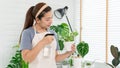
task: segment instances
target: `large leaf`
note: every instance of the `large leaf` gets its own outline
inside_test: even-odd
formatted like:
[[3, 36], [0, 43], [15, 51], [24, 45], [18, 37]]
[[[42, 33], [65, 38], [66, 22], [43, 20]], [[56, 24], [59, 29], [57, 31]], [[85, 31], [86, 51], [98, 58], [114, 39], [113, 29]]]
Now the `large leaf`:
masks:
[[113, 58], [112, 63], [115, 67], [119, 64], [119, 60], [118, 59], [114, 59]]
[[50, 29], [56, 32], [58, 32], [57, 26], [54, 26], [54, 25], [50, 27]]
[[83, 57], [88, 53], [89, 49], [88, 43], [86, 43], [84, 41], [80, 42], [77, 46], [77, 50], [80, 56], [81, 55]]
[[113, 46], [112, 44], [110, 48], [111, 49], [111, 53], [113, 56], [114, 57], [117, 59], [119, 58], [118, 52], [118, 48]]
[[62, 40], [59, 40], [59, 44], [60, 50], [63, 50], [64, 46], [64, 45]]

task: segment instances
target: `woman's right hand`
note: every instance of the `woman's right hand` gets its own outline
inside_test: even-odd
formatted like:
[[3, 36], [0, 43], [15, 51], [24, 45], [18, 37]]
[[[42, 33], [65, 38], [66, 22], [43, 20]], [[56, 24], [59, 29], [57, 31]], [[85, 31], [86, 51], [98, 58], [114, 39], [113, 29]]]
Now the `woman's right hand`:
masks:
[[45, 36], [42, 40], [43, 44], [46, 45], [50, 44], [54, 39], [54, 36], [48, 35], [49, 36]]

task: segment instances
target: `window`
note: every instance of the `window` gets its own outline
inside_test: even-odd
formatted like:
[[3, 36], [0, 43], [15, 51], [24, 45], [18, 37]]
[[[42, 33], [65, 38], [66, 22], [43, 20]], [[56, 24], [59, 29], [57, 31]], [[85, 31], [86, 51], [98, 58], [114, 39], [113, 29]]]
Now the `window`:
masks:
[[82, 40], [88, 43], [90, 48], [89, 52], [85, 57], [86, 60], [91, 60], [91, 61], [95, 60], [99, 60], [105, 62], [105, 57], [106, 53], [105, 53], [106, 51], [105, 44], [106, 46], [105, 41], [106, 40], [105, 33], [106, 31], [105, 30], [106, 26], [105, 28], [106, 22], [106, 0], [81, 0], [83, 1], [82, 5], [83, 3], [82, 7], [83, 5], [82, 10]]
[[108, 57], [109, 62], [111, 62], [113, 58], [113, 56], [111, 54], [110, 50], [110, 46], [113, 45], [119, 48], [120, 51], [120, 0], [109, 0], [109, 11], [108, 15], [109, 13], [109, 17], [108, 21], [109, 25], [108, 28], [109, 26], [108, 32], [109, 30], [108, 34], [109, 32], [109, 40], [108, 38], [109, 42], [108, 40], [109, 48], [109, 59]]

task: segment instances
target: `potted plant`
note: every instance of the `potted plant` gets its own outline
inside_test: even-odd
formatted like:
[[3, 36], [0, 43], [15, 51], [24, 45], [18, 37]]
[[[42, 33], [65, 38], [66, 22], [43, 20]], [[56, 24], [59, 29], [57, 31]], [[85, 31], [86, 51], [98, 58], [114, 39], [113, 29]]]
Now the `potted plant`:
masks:
[[60, 50], [66, 49], [68, 45], [70, 45], [74, 43], [74, 37], [78, 35], [78, 33], [76, 32], [70, 32], [69, 27], [66, 23], [61, 23], [61, 24], [56, 26], [54, 25], [49, 28], [53, 30], [57, 33], [60, 47]]
[[83, 59], [88, 52], [89, 52], [89, 48], [88, 43], [87, 43], [83, 41], [81, 41], [77, 46], [77, 50], [78, 54], [76, 58], [74, 58], [74, 64], [75, 68], [82, 67], [80, 68], [84, 68], [84, 64], [85, 64]]
[[[62, 23], [59, 25], [56, 26], [54, 25], [49, 28], [55, 31], [57, 34], [58, 35], [59, 45], [60, 45], [60, 50], [67, 49], [67, 51], [71, 50], [69, 49], [70, 47], [69, 45], [73, 44], [74, 43], [74, 37], [78, 35], [78, 33], [77, 32], [70, 32], [69, 27], [66, 23]], [[67, 49], [68, 48], [68, 49]], [[69, 49], [69, 50], [68, 50]]]
[[22, 60], [21, 52], [18, 50], [19, 46], [20, 45], [17, 45], [12, 48], [17, 48], [17, 50], [15, 54], [11, 59], [9, 64], [8, 64], [6, 68], [28, 68], [28, 63], [25, 63], [23, 59]]
[[62, 68], [69, 68], [69, 62], [66, 60], [65, 59], [62, 63]]
[[87, 61], [85, 64], [85, 68], [91, 68], [92, 64], [92, 63]]
[[89, 48], [88, 43], [87, 43], [83, 41], [81, 41], [77, 46], [77, 50], [79, 55], [80, 55], [83, 59], [85, 55], [89, 52]]
[[111, 66], [113, 68], [115, 68], [119, 65], [120, 61], [120, 52], [118, 48], [113, 45], [112, 44], [110, 48], [111, 52], [111, 53], [114, 58], [112, 61], [112, 65], [108, 63], [107, 64]]
[[[66, 51], [70, 51], [71, 47], [71, 46], [74, 42], [74, 37], [78, 35], [78, 33], [76, 32], [72, 32], [69, 30], [69, 26], [65, 23], [61, 23], [60, 25], [55, 25], [57, 26], [53, 25], [49, 28], [57, 33], [57, 35], [60, 49], [61, 50], [57, 52], [64, 53]], [[70, 63], [68, 63], [70, 66], [71, 68], [73, 65], [73, 61], [71, 57], [68, 61]], [[62, 66], [66, 67], [64, 66], [66, 66], [64, 62]]]
[[74, 40], [74, 38], [79, 34], [76, 32], [69, 32], [63, 35], [64, 43], [65, 48], [63, 48], [67, 51], [71, 51], [71, 45], [75, 43]]
[[56, 32], [57, 34], [59, 44], [60, 50], [63, 50], [64, 46], [63, 41], [64, 43], [64, 41], [61, 36], [62, 36], [63, 33], [67, 33], [63, 30], [67, 30], [66, 31], [70, 28], [67, 28], [65, 23], [63, 23], [59, 25], [53, 25], [49, 28], [52, 30]]
[[73, 56], [71, 56], [68, 61], [69, 61], [69, 64], [70, 68], [74, 67], [73, 66]]

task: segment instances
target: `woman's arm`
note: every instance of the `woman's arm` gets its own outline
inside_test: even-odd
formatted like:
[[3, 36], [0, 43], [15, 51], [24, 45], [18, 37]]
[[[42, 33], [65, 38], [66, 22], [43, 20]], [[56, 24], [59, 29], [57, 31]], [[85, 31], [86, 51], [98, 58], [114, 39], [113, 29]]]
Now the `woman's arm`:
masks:
[[68, 57], [72, 54], [69, 50], [68, 52], [67, 52], [63, 54], [58, 54], [56, 51], [56, 59], [55, 57], [56, 61], [57, 62], [61, 61]]
[[37, 45], [30, 50], [27, 49], [23, 50], [22, 51], [22, 57], [25, 62], [32, 62], [36, 57], [40, 51], [44, 46], [45, 45], [41, 42], [40, 41]]
[[70, 48], [73, 50], [69, 51], [65, 52], [67, 53], [62, 54], [58, 54], [56, 50], [56, 59], [55, 57], [56, 61], [57, 62], [61, 61], [68, 57], [73, 53], [75, 52], [75, 45], [74, 45]]
[[22, 58], [23, 58], [25, 62], [32, 62], [36, 57], [41, 50], [42, 49], [46, 46], [44, 45], [51, 43], [53, 41], [53, 37], [52, 36], [48, 36], [44, 38], [42, 39], [44, 40], [39, 41], [37, 45], [30, 50], [27, 49], [23, 50], [22, 51]]

